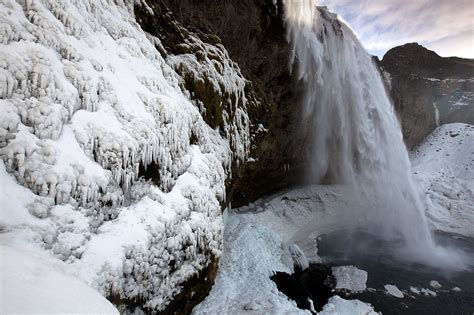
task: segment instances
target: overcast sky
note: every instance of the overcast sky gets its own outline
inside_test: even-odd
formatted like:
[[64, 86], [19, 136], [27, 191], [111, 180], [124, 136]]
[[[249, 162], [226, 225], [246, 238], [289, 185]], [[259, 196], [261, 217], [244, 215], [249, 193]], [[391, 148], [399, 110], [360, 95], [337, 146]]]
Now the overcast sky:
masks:
[[474, 58], [474, 0], [318, 0], [318, 5], [327, 5], [331, 11], [339, 14], [355, 31], [367, 50], [371, 53], [382, 57], [387, 50], [395, 46], [411, 42], [417, 42], [443, 56], [458, 56], [468, 58]]

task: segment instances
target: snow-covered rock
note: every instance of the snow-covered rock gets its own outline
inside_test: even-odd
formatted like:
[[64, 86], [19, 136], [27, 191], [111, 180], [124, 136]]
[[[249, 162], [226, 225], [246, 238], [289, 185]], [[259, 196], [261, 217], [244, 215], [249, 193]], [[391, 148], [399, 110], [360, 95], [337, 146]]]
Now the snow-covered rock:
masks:
[[336, 289], [345, 289], [354, 292], [358, 292], [366, 290], [366, 284], [368, 275], [366, 271], [359, 269], [354, 266], [340, 266], [338, 267], [332, 267], [332, 272], [336, 279]]
[[404, 296], [403, 292], [398, 289], [399, 288], [394, 285], [390, 285], [388, 284], [384, 286], [384, 287], [387, 293], [395, 297], [399, 298], [403, 298]]
[[443, 286], [437, 281], [433, 280], [431, 281], [430, 282], [430, 286], [435, 289], [439, 289]]
[[426, 288], [422, 288], [421, 291], [422, 294], [426, 296], [436, 297], [437, 296], [436, 292], [435, 292], [431, 290]]
[[61, 261], [40, 255], [18, 250], [8, 246], [0, 245], [0, 265], [2, 272], [1, 278], [0, 305], [0, 314], [12, 314], [41, 313], [45, 314], [60, 313], [119, 314], [118, 310], [98, 292], [94, 290], [68, 272], [70, 268]]
[[324, 315], [330, 315], [334, 314], [343, 315], [374, 315], [378, 314], [370, 305], [362, 302], [358, 300], [346, 300], [338, 296], [332, 296], [324, 307], [322, 311], [317, 314]]
[[301, 249], [295, 244], [290, 244], [288, 249], [293, 260], [295, 266], [296, 266], [302, 270], [303, 270], [309, 267], [309, 263], [306, 257]]
[[[237, 65], [230, 60], [224, 47], [205, 44], [195, 35], [191, 43], [209, 54], [199, 61], [191, 54], [175, 56], [167, 52], [158, 38], [144, 32], [135, 19], [135, 7], [150, 9], [144, 1], [123, 0], [109, 1], [6, 0], [0, 2], [0, 169], [1, 191], [0, 244], [48, 253], [65, 262], [85, 281], [105, 295], [113, 294], [125, 300], [142, 299], [148, 309], [161, 310], [181, 291], [184, 282], [207, 266], [211, 258], [220, 256], [222, 246], [222, 228], [221, 205], [225, 199], [225, 185], [234, 164], [246, 160], [249, 148], [249, 121], [246, 112], [245, 81]], [[206, 123], [202, 110], [186, 88], [177, 68], [205, 72], [223, 98], [234, 99], [231, 112], [223, 111], [222, 132]], [[212, 54], [218, 55], [222, 64], [208, 57]]]

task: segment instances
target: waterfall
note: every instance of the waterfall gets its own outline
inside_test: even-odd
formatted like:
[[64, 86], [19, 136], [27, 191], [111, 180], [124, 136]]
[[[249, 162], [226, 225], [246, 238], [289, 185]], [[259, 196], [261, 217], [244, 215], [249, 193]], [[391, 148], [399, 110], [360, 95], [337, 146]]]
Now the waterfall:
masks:
[[403, 241], [411, 252], [418, 254], [430, 251], [434, 246], [431, 234], [424, 215], [424, 206], [412, 180], [410, 163], [407, 150], [403, 141], [401, 129], [377, 68], [351, 29], [325, 8], [317, 8], [314, 0], [284, 0], [287, 39], [290, 45], [290, 66], [303, 88], [304, 126], [311, 129], [313, 144], [311, 151], [311, 176], [318, 182], [324, 182], [351, 185], [364, 205], [363, 209], [353, 209], [352, 213], [346, 213], [354, 216], [354, 225], [374, 233], [388, 240]]

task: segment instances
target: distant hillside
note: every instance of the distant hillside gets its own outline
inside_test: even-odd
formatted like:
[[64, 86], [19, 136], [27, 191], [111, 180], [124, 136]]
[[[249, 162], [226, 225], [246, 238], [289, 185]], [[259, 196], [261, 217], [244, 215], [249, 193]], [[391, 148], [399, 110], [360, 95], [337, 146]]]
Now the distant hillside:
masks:
[[401, 121], [406, 145], [412, 147], [418, 144], [439, 125], [456, 122], [474, 123], [474, 60], [454, 57], [444, 58], [416, 43], [411, 43], [396, 47], [388, 51], [380, 62], [380, 66], [389, 85], [392, 99]]

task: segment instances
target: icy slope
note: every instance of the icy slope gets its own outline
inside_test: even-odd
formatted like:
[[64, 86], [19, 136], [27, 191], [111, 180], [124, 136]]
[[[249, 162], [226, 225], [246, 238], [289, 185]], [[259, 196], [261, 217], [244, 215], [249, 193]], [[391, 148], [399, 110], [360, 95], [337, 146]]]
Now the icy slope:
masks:
[[[0, 243], [37, 252], [45, 252], [68, 263], [72, 272], [105, 295], [114, 294], [125, 300], [140, 298], [147, 308], [163, 309], [182, 288], [183, 283], [206, 266], [212, 256], [220, 256], [222, 244], [221, 202], [225, 199], [225, 181], [231, 172], [231, 166], [246, 158], [249, 144], [249, 129], [246, 111], [245, 80], [222, 46], [203, 44], [198, 37], [193, 37], [191, 45], [202, 47], [199, 61], [191, 54], [176, 56], [167, 53], [159, 39], [143, 32], [134, 17], [134, 4], [150, 9], [145, 2], [123, 1], [107, 1], [5, 0], [0, 2], [0, 173]], [[217, 92], [235, 100], [230, 112], [224, 112], [223, 132], [210, 127], [203, 119], [203, 109], [193, 102], [191, 93], [185, 90], [184, 79], [175, 72], [179, 68], [205, 72]], [[209, 58], [218, 54], [223, 64]], [[154, 174], [147, 182], [146, 172]]]
[[430, 222], [435, 229], [467, 235], [474, 236], [473, 226], [474, 222], [474, 126], [460, 123], [439, 126], [411, 155], [414, 176], [421, 185], [426, 195], [427, 203], [427, 215]]
[[111, 303], [98, 293], [83, 283], [67, 273], [67, 269], [62, 262], [16, 250], [10, 247], [0, 245], [0, 253], [2, 257], [0, 264], [2, 272], [1, 280], [2, 284], [0, 295], [0, 312], [4, 314], [23, 313], [36, 313], [40, 310], [45, 313], [72, 313], [119, 314]]

